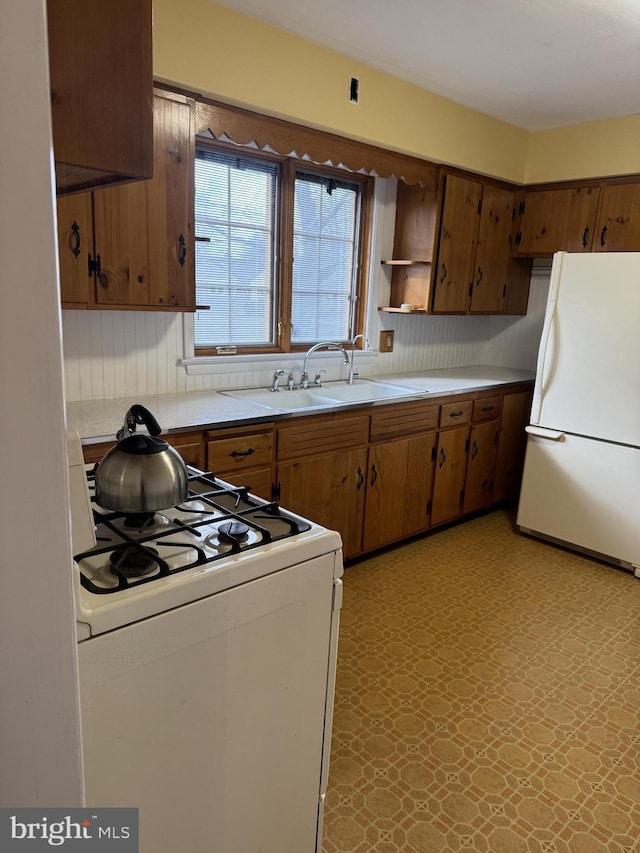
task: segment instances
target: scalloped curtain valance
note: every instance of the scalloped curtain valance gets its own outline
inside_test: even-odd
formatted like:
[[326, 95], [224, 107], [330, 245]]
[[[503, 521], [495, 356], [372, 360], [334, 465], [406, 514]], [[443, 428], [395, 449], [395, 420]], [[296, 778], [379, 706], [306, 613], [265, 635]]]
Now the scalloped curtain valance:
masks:
[[196, 101], [196, 135], [211, 135], [216, 139], [227, 138], [240, 145], [256, 144], [259, 149], [269, 149], [283, 156], [295, 156], [299, 159], [307, 158], [317, 164], [327, 164], [344, 167], [353, 172], [364, 172], [384, 178], [392, 176], [403, 180], [408, 184], [421, 184], [425, 186], [437, 186], [439, 167], [430, 162], [336, 135], [224, 104], [207, 101]]

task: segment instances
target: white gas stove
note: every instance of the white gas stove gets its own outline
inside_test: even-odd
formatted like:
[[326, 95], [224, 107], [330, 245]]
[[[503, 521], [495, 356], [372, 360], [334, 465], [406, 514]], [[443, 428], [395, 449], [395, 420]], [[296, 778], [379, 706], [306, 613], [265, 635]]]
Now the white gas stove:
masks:
[[249, 851], [319, 853], [328, 766], [343, 568], [340, 536], [205, 472], [190, 468], [188, 498], [178, 506], [136, 517], [102, 509], [93, 500], [93, 472], [78, 465], [71, 470], [74, 540], [84, 547], [75, 557], [79, 670], [87, 805], [139, 807], [142, 853], [169, 853], [181, 848], [194, 853], [245, 853]]

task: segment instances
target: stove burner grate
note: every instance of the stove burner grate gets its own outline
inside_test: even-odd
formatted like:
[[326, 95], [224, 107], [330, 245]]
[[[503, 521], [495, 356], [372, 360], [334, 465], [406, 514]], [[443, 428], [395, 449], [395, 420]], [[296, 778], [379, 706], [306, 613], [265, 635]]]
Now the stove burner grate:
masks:
[[127, 578], [134, 578], [143, 577], [159, 569], [159, 565], [157, 561], [158, 553], [155, 549], [148, 547], [138, 547], [134, 545], [128, 544], [116, 548], [111, 554], [109, 560], [109, 568], [112, 573]]

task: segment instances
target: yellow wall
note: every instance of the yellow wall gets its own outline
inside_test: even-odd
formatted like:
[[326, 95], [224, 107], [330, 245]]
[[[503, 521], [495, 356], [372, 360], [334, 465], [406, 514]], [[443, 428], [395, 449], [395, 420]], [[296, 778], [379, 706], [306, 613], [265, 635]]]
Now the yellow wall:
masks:
[[640, 172], [640, 116], [629, 116], [623, 118], [594, 122], [537, 132], [530, 135], [526, 174], [526, 183], [564, 180], [636, 173]]
[[[551, 180], [640, 171], [640, 149], [633, 145], [632, 126], [621, 122], [598, 122], [581, 134], [580, 127], [532, 134], [449, 101], [432, 93], [258, 21], [205, 0], [154, 0], [154, 73], [157, 78], [222, 100], [420, 157], [517, 182]], [[358, 105], [348, 103], [349, 79], [354, 76], [360, 79], [360, 99]], [[581, 156], [575, 155], [578, 142]]]

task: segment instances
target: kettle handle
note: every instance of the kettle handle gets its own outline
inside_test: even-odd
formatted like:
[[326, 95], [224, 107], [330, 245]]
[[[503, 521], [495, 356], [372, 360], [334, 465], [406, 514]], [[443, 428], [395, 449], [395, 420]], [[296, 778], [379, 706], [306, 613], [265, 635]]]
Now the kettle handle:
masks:
[[137, 424], [145, 424], [150, 435], [155, 436], [161, 434], [161, 428], [157, 421], [150, 411], [140, 404], [135, 404], [130, 407], [126, 414], [124, 427], [117, 433], [117, 439], [120, 440], [135, 433]]

